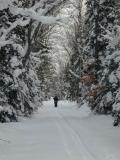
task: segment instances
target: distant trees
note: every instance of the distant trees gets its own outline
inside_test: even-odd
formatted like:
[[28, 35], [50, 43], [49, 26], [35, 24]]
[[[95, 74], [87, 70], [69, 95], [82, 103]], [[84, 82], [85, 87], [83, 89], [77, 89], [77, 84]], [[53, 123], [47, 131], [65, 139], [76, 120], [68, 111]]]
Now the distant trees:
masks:
[[68, 91], [68, 95], [69, 99], [74, 100], [78, 99], [80, 94], [80, 90], [79, 86], [80, 78], [82, 67], [82, 48], [83, 43], [82, 41], [83, 31], [82, 27], [83, 27], [82, 7], [82, 1], [74, 1], [70, 2], [74, 9], [74, 14], [71, 15], [72, 22], [70, 26], [66, 29], [67, 41], [67, 45], [65, 46], [64, 47], [66, 51], [68, 54], [69, 59], [65, 67], [64, 74], [64, 79], [67, 85], [65, 87]]
[[52, 95], [51, 91], [52, 89], [53, 77], [55, 72], [55, 68], [52, 63], [52, 61], [49, 50], [45, 49], [43, 50], [42, 51], [40, 55], [39, 54], [40, 64], [38, 65], [37, 72], [38, 78], [40, 81], [40, 90], [41, 90], [43, 95], [43, 99], [44, 99], [48, 100]]

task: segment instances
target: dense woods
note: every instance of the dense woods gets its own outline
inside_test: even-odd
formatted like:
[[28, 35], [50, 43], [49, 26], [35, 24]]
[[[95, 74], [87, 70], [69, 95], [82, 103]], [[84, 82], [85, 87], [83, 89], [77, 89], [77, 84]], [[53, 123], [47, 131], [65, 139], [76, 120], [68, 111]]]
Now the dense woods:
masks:
[[[80, 26], [76, 30], [78, 29], [78, 35], [75, 33], [73, 34], [76, 40], [77, 40], [72, 48], [76, 48], [72, 52], [71, 59], [68, 66], [70, 67], [74, 74], [67, 74], [70, 79], [65, 79], [70, 82], [70, 87], [75, 86], [74, 83], [79, 86], [78, 88], [73, 91], [69, 90], [70, 94], [75, 94], [71, 96], [72, 99], [76, 99], [81, 104], [87, 102], [93, 112], [101, 114], [110, 114], [115, 117], [114, 126], [118, 125], [120, 118], [120, 83], [120, 69], [119, 71], [120, 63], [119, 59], [120, 53], [119, 46], [120, 40], [119, 42], [120, 30], [120, 21], [119, 17], [120, 13], [119, 2], [112, 0], [86, 0], [85, 5], [86, 3], [86, 10], [84, 15], [81, 19], [82, 13], [79, 9], [78, 16], [78, 21]], [[74, 93], [78, 93], [77, 95]]]
[[[49, 77], [48, 82], [52, 71], [53, 66], [49, 67], [51, 63], [47, 56], [49, 48], [47, 45], [47, 33], [49, 29], [49, 24], [57, 22], [57, 19], [53, 17], [50, 17], [57, 8], [65, 2], [60, 0], [55, 1], [43, 0], [42, 1], [38, 0], [16, 0], [14, 1], [9, 0], [5, 1], [1, 1], [0, 14], [0, 122], [17, 121], [19, 116], [29, 116], [40, 106], [42, 101], [44, 97], [44, 93], [46, 90], [45, 85], [49, 85], [45, 81], [45, 77]], [[42, 64], [42, 69], [40, 68]]]
[[[114, 118], [114, 126], [118, 125], [120, 121], [120, 3], [116, 0], [74, 0], [70, 1], [64, 0], [17, 0], [12, 1], [7, 0], [5, 5], [2, 0], [0, 2], [4, 4], [0, 7], [0, 122], [17, 121], [19, 116], [30, 116], [41, 104], [43, 100], [46, 100], [56, 93], [59, 95], [60, 99], [65, 98], [73, 101], [77, 101], [79, 105], [87, 103], [93, 112], [101, 114], [111, 114]], [[68, 56], [66, 61], [63, 66], [59, 63], [60, 71], [56, 73], [56, 68], [53, 62], [52, 55], [52, 47], [50, 41], [50, 36], [53, 32], [54, 27], [60, 23], [61, 19], [56, 16], [60, 14], [61, 7], [66, 7], [70, 8], [72, 6], [75, 12], [70, 13], [72, 18], [71, 25], [69, 20], [69, 27], [62, 26], [66, 32], [66, 37], [64, 47], [63, 47]], [[55, 50], [56, 45], [52, 44]], [[57, 60], [59, 61], [59, 55]]]

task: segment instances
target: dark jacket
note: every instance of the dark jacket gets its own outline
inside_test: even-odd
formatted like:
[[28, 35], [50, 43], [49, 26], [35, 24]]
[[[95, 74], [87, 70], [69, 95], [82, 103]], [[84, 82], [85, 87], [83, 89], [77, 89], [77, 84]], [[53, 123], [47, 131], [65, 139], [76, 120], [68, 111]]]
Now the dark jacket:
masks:
[[57, 102], [58, 101], [58, 97], [56, 95], [53, 99], [55, 99], [53, 100]]

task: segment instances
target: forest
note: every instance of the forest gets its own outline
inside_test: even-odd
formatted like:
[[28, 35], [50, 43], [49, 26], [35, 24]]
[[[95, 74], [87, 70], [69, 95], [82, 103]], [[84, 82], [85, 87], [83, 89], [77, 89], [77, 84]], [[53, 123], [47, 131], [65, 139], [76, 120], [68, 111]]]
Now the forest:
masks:
[[120, 122], [120, 4], [119, 0], [41, 0], [0, 0], [0, 122], [17, 122], [20, 117], [30, 117], [41, 106], [43, 101], [47, 100], [57, 94], [61, 99], [65, 99], [77, 102], [79, 107], [84, 104], [87, 103], [93, 113], [98, 114], [111, 115], [113, 118], [113, 125], [118, 126]]

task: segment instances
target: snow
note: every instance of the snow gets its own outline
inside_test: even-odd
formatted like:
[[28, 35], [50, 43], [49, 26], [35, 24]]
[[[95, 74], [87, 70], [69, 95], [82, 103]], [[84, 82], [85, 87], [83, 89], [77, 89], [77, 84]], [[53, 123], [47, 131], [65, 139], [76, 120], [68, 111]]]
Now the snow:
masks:
[[9, 5], [15, 0], [0, 0], [0, 10], [1, 10], [8, 7], [8, 5]]
[[10, 61], [11, 62], [11, 66], [14, 67], [15, 67], [19, 66], [19, 62], [17, 56], [13, 56]]
[[28, 17], [32, 19], [37, 21], [38, 22], [42, 22], [44, 24], [53, 24], [57, 22], [59, 22], [62, 20], [60, 18], [51, 16], [46, 16], [42, 15], [43, 13], [43, 8], [41, 11], [41, 9], [37, 11], [33, 10], [36, 9], [34, 7], [27, 9], [29, 8], [22, 9], [24, 8], [20, 8], [14, 7], [12, 6], [10, 9], [13, 14], [15, 15], [19, 14], [25, 17]]
[[78, 75], [70, 69], [69, 71], [74, 77], [79, 78], [81, 77]]
[[2, 112], [3, 108], [0, 104], [0, 112], [1, 110]]
[[119, 150], [120, 146], [120, 128], [118, 127], [115, 128], [111, 125], [112, 121], [111, 117], [107, 116], [103, 116], [93, 115], [87, 105], [84, 105], [78, 108], [75, 102], [61, 101], [59, 103], [58, 108], [54, 108], [52, 100], [43, 103], [43, 107], [38, 110], [40, 111], [36, 113], [32, 119], [21, 119], [19, 123], [12, 123], [0, 124], [0, 160], [61, 160], [120, 160], [120, 154]]
[[[19, 25], [24, 26], [29, 22], [28, 20], [24, 21], [22, 20], [24, 19], [20, 19], [18, 20], [13, 23], [12, 22], [9, 28], [4, 30], [4, 28], [2, 32], [3, 32], [2, 36], [0, 38], [0, 47], [2, 47], [6, 45], [7, 44], [13, 44], [14, 48], [15, 46], [14, 41], [13, 43], [12, 40], [6, 40], [6, 39], [8, 35], [13, 29]], [[19, 46], [19, 48], [18, 48], [20, 52], [20, 46], [19, 45], [16, 45], [17, 48]], [[22, 47], [21, 48], [22, 50]]]
[[106, 94], [106, 102], [111, 102], [112, 100], [112, 94], [113, 93], [109, 92]]
[[112, 83], [117, 83], [118, 81], [113, 71], [109, 76], [109, 82]]
[[18, 68], [16, 69], [15, 69], [13, 74], [16, 79], [21, 73], [22, 75], [22, 70]]
[[100, 0], [100, 4], [104, 3], [106, 1], [104, 0]]

